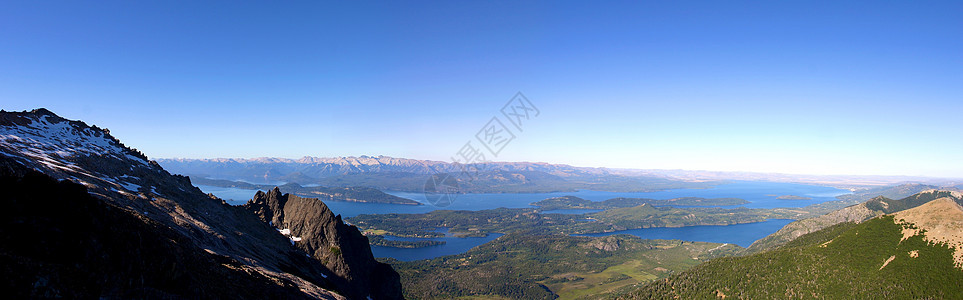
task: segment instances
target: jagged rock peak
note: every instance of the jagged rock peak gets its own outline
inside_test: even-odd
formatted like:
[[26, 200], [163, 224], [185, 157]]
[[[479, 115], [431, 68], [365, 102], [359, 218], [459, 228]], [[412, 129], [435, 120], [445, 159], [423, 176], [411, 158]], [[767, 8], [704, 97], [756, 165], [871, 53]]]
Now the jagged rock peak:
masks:
[[335, 215], [323, 202], [315, 198], [304, 198], [294, 195], [283, 193], [276, 187], [268, 192], [259, 192], [242, 207], [277, 229], [279, 233], [287, 236], [295, 247], [307, 253], [313, 258], [323, 263], [335, 276], [328, 276], [348, 297], [361, 299], [369, 297], [373, 299], [398, 299], [402, 297], [399, 275], [388, 265], [376, 261], [371, 252], [367, 238], [354, 226], [345, 224], [339, 215]]
[[30, 113], [40, 115], [48, 115], [58, 117], [60, 116], [58, 116], [49, 110], [45, 108], [38, 108], [30, 111]]

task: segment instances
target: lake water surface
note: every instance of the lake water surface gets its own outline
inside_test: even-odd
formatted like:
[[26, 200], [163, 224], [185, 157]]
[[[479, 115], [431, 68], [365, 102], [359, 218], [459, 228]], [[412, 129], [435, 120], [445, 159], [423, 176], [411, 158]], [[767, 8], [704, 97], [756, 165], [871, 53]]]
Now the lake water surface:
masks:
[[446, 237], [434, 238], [409, 238], [405, 237], [385, 236], [388, 240], [411, 241], [421, 241], [426, 240], [445, 241], [447, 244], [417, 248], [399, 248], [393, 247], [371, 246], [372, 252], [375, 257], [389, 257], [404, 261], [408, 261], [424, 259], [429, 259], [442, 256], [459, 254], [467, 251], [474, 247], [491, 241], [503, 235], [499, 233], [492, 233], [485, 237], [466, 237], [462, 238], [449, 236], [446, 228], [441, 228], [440, 232], [446, 233]]
[[[677, 189], [654, 192], [622, 193], [581, 190], [577, 192], [514, 194], [459, 194], [454, 203], [446, 207], [437, 207], [430, 205], [409, 205], [329, 201], [325, 202], [333, 212], [347, 218], [363, 214], [410, 213], [425, 213], [436, 210], [482, 210], [502, 207], [511, 208], [536, 208], [530, 204], [547, 198], [571, 195], [594, 201], [599, 201], [619, 197], [666, 199], [685, 197], [724, 198], [741, 198], [747, 200], [749, 204], [723, 207], [771, 208], [780, 207], [801, 207], [822, 202], [836, 200], [835, 196], [849, 193], [849, 191], [830, 187], [803, 184], [747, 181], [738, 181], [704, 189]], [[774, 232], [792, 220], [770, 220], [757, 223], [723, 226], [695, 226], [676, 228], [656, 228], [629, 230], [601, 235], [624, 233], [651, 239], [675, 239], [737, 244], [746, 247], [756, 240]], [[463, 238], [447, 237], [438, 239], [447, 241], [445, 245], [409, 249], [372, 246], [375, 257], [391, 257], [401, 260], [415, 260], [461, 253], [475, 246], [488, 242], [500, 236], [493, 234], [483, 238]], [[251, 199], [256, 191], [252, 190], [197, 185], [202, 191], [216, 195], [234, 205], [240, 205]], [[425, 203], [425, 196], [421, 193], [387, 191], [387, 193]], [[577, 214], [594, 212], [594, 210], [552, 210], [544, 213], [556, 213]], [[775, 199], [782, 195], [808, 196], [811, 200], [795, 200]]]
[[577, 236], [605, 236], [619, 234], [628, 234], [637, 236], [646, 239], [675, 239], [689, 241], [697, 241], [735, 244], [743, 247], [747, 247], [757, 240], [769, 235], [780, 229], [787, 224], [795, 220], [781, 219], [772, 219], [762, 222], [732, 225], [710, 226], [692, 226], [672, 228], [649, 228], [619, 231], [608, 233], [586, 234]]
[[[738, 181], [705, 189], [676, 189], [654, 192], [625, 193], [581, 190], [574, 192], [511, 194], [459, 194], [452, 205], [445, 207], [437, 207], [430, 205], [409, 205], [370, 203], [342, 202], [332, 201], [325, 202], [335, 213], [347, 218], [362, 214], [407, 213], [424, 213], [439, 209], [454, 210], [470, 210], [475, 211], [502, 207], [509, 208], [535, 208], [531, 203], [549, 198], [570, 195], [593, 201], [599, 201], [619, 197], [662, 199], [669, 199], [683, 197], [722, 198], [741, 198], [750, 202], [749, 204], [730, 206], [722, 206], [728, 208], [740, 207], [755, 208], [800, 207], [823, 202], [836, 200], [836, 196], [850, 193], [849, 191], [830, 187], [790, 183]], [[197, 185], [203, 192], [212, 193], [234, 205], [240, 205], [253, 197], [255, 190]], [[388, 191], [386, 193], [427, 204], [423, 193]], [[809, 196], [810, 200], [797, 200], [775, 199], [783, 195]]]

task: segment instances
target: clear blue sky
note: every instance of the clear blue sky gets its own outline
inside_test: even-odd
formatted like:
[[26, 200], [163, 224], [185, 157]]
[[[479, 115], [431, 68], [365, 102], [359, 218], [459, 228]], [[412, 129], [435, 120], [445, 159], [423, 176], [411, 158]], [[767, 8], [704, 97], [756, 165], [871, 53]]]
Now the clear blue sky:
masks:
[[46, 107], [63, 116], [108, 128], [121, 140], [153, 157], [280, 157], [374, 155], [447, 160], [517, 92], [522, 90], [542, 112], [497, 157], [505, 161], [541, 161], [586, 166], [787, 172], [792, 173], [963, 176], [963, 1], [936, 1], [737, 1], [584, 2], [464, 1], [357, 4], [282, 1], [222, 1], [4, 1], [0, 3], [0, 107], [9, 111]]

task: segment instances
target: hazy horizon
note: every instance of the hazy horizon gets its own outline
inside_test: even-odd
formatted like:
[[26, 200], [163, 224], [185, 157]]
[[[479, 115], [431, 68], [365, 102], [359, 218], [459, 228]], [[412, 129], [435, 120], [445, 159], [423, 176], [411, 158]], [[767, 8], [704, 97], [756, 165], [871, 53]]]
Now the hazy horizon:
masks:
[[0, 108], [17, 111], [45, 107], [61, 116], [108, 128], [120, 140], [152, 157], [325, 157], [365, 155], [448, 161], [494, 117], [506, 120], [500, 109], [520, 91], [540, 112], [520, 129], [507, 124], [515, 138], [489, 160], [542, 162], [587, 167], [828, 175], [866, 175], [963, 178], [963, 84], [963, 39], [963, 3], [949, 1], [928, 3], [830, 2], [784, 3], [652, 3], [618, 2], [602, 8], [586, 3], [535, 2], [523, 3], [264, 3], [149, 3], [97, 2], [0, 3], [0, 79]]
[[[575, 165], [562, 162], [530, 161], [488, 161], [492, 163], [524, 163], [562, 165], [566, 165], [579, 168], [594, 168], [620, 170], [635, 171], [671, 171], [694, 172], [719, 173], [743, 173], [758, 174], [762, 175], [767, 174], [797, 176], [818, 176], [831, 177], [835, 176], [852, 177], [900, 177], [955, 180], [961, 180], [963, 177], [948, 177], [917, 175], [893, 174], [824, 174], [802, 173], [770, 172], [738, 171], [728, 171], [697, 169], [663, 169], [641, 168], [626, 168], [620, 167], [598, 166]], [[439, 160], [411, 157], [399, 157], [384, 155], [361, 154], [363, 155], [355, 155], [323, 156], [325, 157], [305, 155], [298, 157], [272, 157], [268, 156], [248, 157], [213, 157], [195, 158], [173, 157], [149, 157], [153, 160], [219, 160], [223, 159], [244, 160], [271, 159], [297, 160], [307, 158], [319, 158], [323, 159], [334, 158], [360, 158], [365, 156], [375, 158], [380, 156], [398, 159], [406, 159], [430, 161], [437, 161], [449, 163], [452, 161]]]

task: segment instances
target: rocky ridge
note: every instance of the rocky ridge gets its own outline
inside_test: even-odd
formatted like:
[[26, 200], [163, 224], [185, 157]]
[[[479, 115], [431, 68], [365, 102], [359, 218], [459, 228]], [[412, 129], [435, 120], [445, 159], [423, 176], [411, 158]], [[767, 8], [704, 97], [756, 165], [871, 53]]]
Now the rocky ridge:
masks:
[[851, 222], [859, 223], [883, 215], [897, 212], [917, 207], [938, 198], [947, 197], [963, 203], [963, 194], [958, 192], [932, 189], [928, 189], [898, 200], [894, 200], [883, 196], [877, 196], [865, 202], [843, 208], [818, 217], [799, 220], [788, 224], [776, 232], [753, 243], [747, 250], [750, 253], [760, 252], [778, 247], [803, 235], [817, 231], [840, 223]]
[[338, 279], [338, 274], [316, 259], [305, 259], [305, 252], [291, 244], [290, 240], [246, 210], [228, 205], [224, 201], [205, 194], [192, 185], [187, 177], [171, 174], [139, 152], [124, 145], [106, 130], [77, 121], [66, 120], [44, 109], [25, 112], [0, 112], [0, 168], [18, 177], [30, 172], [37, 172], [56, 180], [65, 180], [83, 185], [87, 193], [105, 205], [116, 207], [138, 219], [153, 224], [151, 228], [167, 228], [171, 233], [210, 255], [239, 263], [245, 272], [265, 278], [281, 286], [292, 285], [305, 297], [341, 297], [333, 291], [348, 295], [358, 287], [340, 284], [348, 281]]
[[307, 253], [338, 275], [337, 280], [339, 285], [351, 287], [349, 294], [358, 298], [371, 296], [376, 299], [391, 299], [401, 294], [400, 280], [397, 273], [388, 265], [375, 260], [370, 249], [368, 240], [355, 226], [344, 224], [340, 215], [336, 215], [322, 202], [315, 198], [305, 198], [283, 193], [276, 187], [267, 193], [258, 191], [254, 198], [242, 206], [246, 210], [256, 215], [265, 223], [275, 227], [279, 232], [289, 237], [293, 245]]

